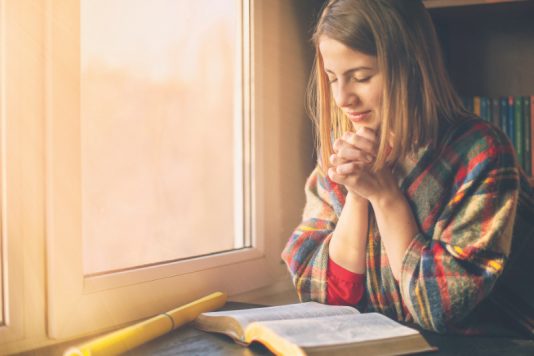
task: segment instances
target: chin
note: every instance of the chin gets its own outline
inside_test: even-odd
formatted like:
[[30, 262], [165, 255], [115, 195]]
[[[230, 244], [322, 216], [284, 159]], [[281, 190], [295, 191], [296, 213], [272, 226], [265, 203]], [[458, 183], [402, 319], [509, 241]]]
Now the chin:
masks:
[[380, 126], [379, 122], [360, 122], [356, 123], [352, 122], [352, 127], [354, 132], [356, 132], [360, 127], [364, 127], [369, 128], [375, 131], [376, 132], [378, 132]]

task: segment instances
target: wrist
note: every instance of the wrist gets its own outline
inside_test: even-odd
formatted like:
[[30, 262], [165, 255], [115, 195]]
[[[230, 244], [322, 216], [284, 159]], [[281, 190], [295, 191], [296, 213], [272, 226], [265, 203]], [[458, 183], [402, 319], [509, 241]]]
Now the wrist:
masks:
[[387, 209], [391, 210], [400, 203], [405, 203], [405, 197], [402, 192], [397, 186], [393, 189], [384, 191], [377, 195], [370, 198], [369, 200], [374, 209], [377, 210]]
[[349, 190], [348, 191], [346, 197], [346, 203], [353, 203], [357, 205], [366, 205], [369, 203], [368, 199], [365, 198], [360, 195]]

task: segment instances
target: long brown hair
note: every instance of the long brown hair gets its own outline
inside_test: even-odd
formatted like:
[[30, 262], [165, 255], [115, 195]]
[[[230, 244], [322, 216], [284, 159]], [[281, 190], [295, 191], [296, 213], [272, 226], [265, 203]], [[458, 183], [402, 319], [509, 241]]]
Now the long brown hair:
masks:
[[[352, 130], [350, 122], [334, 102], [319, 49], [319, 40], [322, 35], [335, 40], [353, 49], [366, 54], [376, 56], [384, 81], [380, 113], [381, 121], [378, 153], [373, 169], [380, 169], [388, 162], [392, 163], [428, 144], [432, 145], [437, 142], [439, 127], [463, 119], [468, 116], [448, 77], [443, 61], [438, 39], [430, 15], [419, 0], [330, 0], [323, 9], [312, 38], [316, 50], [314, 67], [308, 89], [308, 106], [316, 125], [316, 143], [320, 165], [324, 170], [328, 165], [328, 157], [333, 153], [332, 146], [333, 138], [338, 138], [346, 131]], [[392, 144], [390, 153], [388, 146]]]

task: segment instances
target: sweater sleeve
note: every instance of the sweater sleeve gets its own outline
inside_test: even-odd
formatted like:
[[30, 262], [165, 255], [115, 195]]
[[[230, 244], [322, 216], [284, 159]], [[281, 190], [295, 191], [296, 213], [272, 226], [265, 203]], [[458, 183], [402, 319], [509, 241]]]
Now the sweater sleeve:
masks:
[[339, 186], [322, 174], [320, 168], [316, 168], [309, 177], [305, 185], [306, 201], [302, 221], [291, 235], [282, 253], [282, 258], [286, 264], [293, 280], [300, 301], [315, 301], [323, 303], [327, 303], [327, 287], [328, 249], [329, 243], [344, 201], [344, 195]]
[[335, 263], [331, 258], [328, 262], [327, 283], [327, 304], [336, 305], [348, 305], [353, 306], [358, 304], [363, 296], [365, 279], [365, 275], [352, 272]]
[[[510, 248], [519, 190], [519, 175], [512, 147], [503, 134], [484, 126], [480, 128], [475, 125], [463, 133], [464, 137], [443, 152], [442, 162], [454, 163], [453, 167], [444, 165], [452, 182], [453, 190], [436, 219], [429, 218], [433, 225], [428, 236], [421, 233], [414, 238], [404, 257], [399, 284], [404, 302], [417, 323], [424, 328], [444, 333], [469, 314], [479, 302], [489, 295], [497, 279], [502, 273]], [[427, 177], [421, 176], [418, 184], [430, 184]], [[435, 179], [435, 171], [430, 174]]]

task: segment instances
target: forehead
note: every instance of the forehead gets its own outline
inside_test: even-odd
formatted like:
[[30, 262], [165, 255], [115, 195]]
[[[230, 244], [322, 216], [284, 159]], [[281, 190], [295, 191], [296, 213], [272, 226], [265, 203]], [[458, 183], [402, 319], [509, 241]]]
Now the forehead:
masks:
[[328, 70], [341, 73], [349, 69], [361, 67], [376, 68], [377, 66], [377, 60], [375, 56], [369, 55], [353, 49], [336, 40], [330, 38], [326, 36], [321, 36], [319, 40], [319, 48], [323, 61], [325, 70]]

